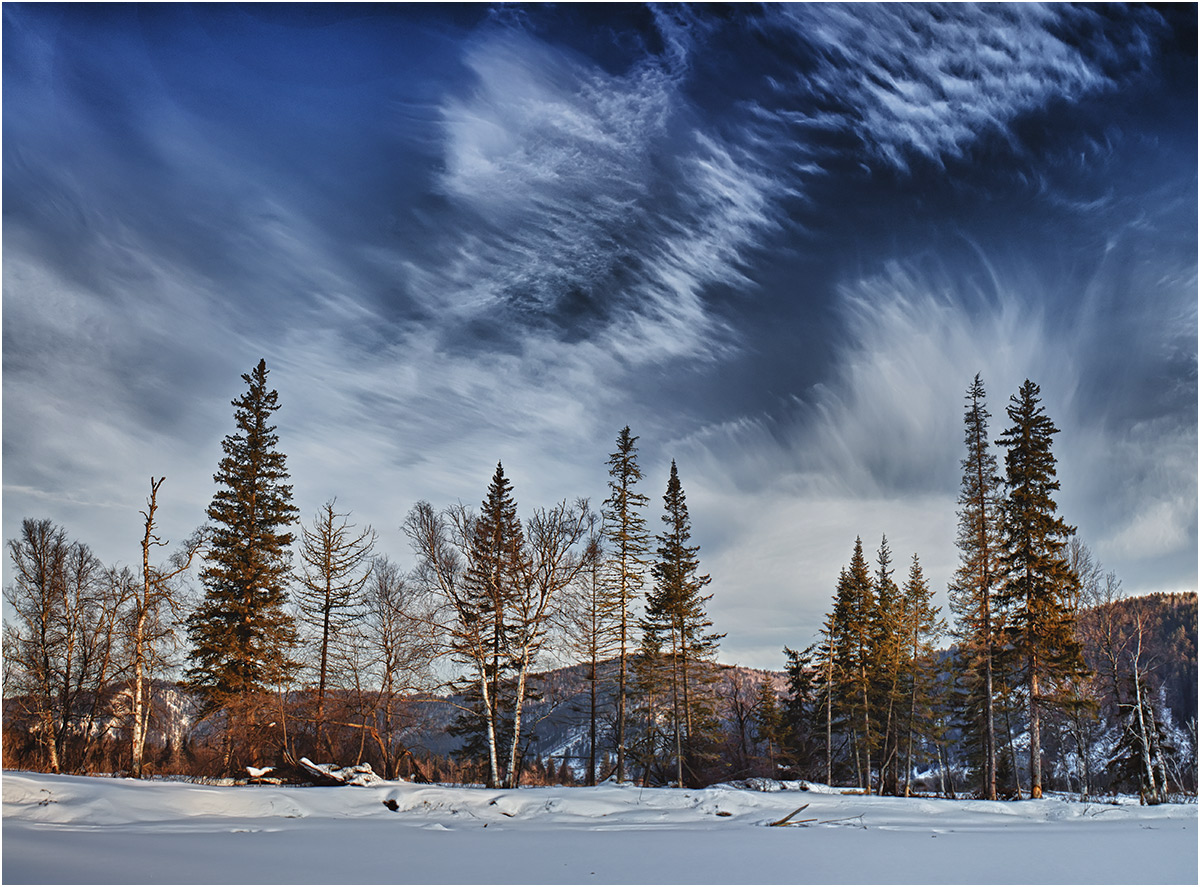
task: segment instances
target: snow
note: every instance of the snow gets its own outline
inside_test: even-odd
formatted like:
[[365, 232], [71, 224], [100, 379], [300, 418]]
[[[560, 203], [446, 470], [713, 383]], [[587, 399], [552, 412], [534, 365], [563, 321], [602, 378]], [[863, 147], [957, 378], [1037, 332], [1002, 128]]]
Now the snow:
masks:
[[[802, 792], [794, 782], [762, 791], [728, 785], [699, 790], [647, 789], [610, 783], [594, 788], [529, 788], [506, 790], [383, 782], [364, 787], [220, 786], [169, 782], [7, 772], [3, 776], [3, 883], [615, 883], [1197, 883], [1197, 809], [1195, 805], [1086, 804], [1057, 797], [1021, 803], [863, 797], [814, 785]], [[804, 804], [809, 806], [794, 818], [816, 820], [802, 825], [768, 827]]]

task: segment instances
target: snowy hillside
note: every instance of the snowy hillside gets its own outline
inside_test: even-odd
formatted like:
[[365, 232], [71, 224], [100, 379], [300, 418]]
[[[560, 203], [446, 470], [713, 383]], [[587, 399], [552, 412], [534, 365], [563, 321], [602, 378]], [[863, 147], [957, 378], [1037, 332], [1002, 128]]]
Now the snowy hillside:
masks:
[[[594, 788], [530, 788], [511, 791], [390, 783], [365, 788], [229, 787], [6, 772], [3, 777], [3, 879], [5, 883], [1137, 883], [1195, 883], [1197, 875], [1197, 808], [1193, 805], [1086, 804], [1059, 799], [1017, 803], [864, 797], [813, 786], [807, 791], [757, 791], [723, 785], [701, 790], [647, 789], [609, 784]], [[770, 827], [804, 805], [788, 826]]]

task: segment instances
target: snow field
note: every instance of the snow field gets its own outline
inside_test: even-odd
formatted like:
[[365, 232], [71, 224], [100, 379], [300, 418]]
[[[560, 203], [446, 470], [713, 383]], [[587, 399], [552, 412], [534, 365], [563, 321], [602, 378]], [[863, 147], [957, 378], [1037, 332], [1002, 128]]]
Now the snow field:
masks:
[[[1197, 811], [1195, 805], [1084, 804], [1055, 798], [1019, 803], [866, 797], [823, 790], [762, 792], [719, 786], [702, 790], [650, 789], [610, 784], [592, 788], [533, 788], [509, 790], [388, 783], [367, 787], [216, 786], [7, 772], [3, 776], [3, 883], [1197, 883]], [[816, 820], [799, 826], [767, 827], [804, 804], [809, 806], [793, 818]]]

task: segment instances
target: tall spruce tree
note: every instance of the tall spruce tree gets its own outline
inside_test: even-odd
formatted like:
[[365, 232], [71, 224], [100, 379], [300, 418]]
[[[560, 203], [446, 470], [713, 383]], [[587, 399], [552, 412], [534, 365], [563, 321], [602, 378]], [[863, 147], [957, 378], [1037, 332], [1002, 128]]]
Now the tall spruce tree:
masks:
[[462, 610], [460, 620], [467, 624], [469, 640], [456, 642], [456, 652], [461, 660], [473, 664], [476, 673], [463, 687], [476, 710], [461, 717], [451, 732], [468, 737], [466, 751], [470, 754], [486, 753], [488, 761], [488, 787], [500, 787], [506, 778], [500, 752], [511, 744], [511, 714], [515, 691], [515, 671], [509, 625], [518, 588], [526, 573], [525, 540], [511, 486], [499, 461], [479, 514], [473, 522], [461, 592]]
[[712, 633], [705, 606], [711, 595], [701, 595], [702, 590], [711, 582], [711, 576], [699, 574], [698, 546], [690, 546], [691, 529], [684, 491], [680, 482], [676, 464], [672, 461], [664, 503], [664, 532], [658, 536], [657, 559], [652, 568], [655, 586], [647, 601], [643, 630], [669, 639], [670, 685], [670, 718], [678, 785], [697, 780], [715, 722], [715, 712], [711, 689], [713, 664], [721, 634]]
[[1001, 579], [999, 559], [1001, 554], [1000, 524], [1002, 500], [995, 457], [989, 448], [986, 394], [981, 378], [977, 373], [966, 395], [967, 405], [964, 418], [966, 455], [961, 464], [963, 471], [959, 501], [957, 543], [960, 553], [960, 564], [949, 587], [951, 604], [956, 616], [956, 631], [966, 684], [965, 695], [966, 724], [969, 743], [982, 751], [979, 788], [982, 797], [994, 801], [997, 797], [997, 762], [995, 716], [995, 645], [1000, 622], [995, 607], [995, 595]]
[[213, 478], [219, 487], [207, 509], [211, 536], [202, 577], [206, 595], [188, 621], [191, 666], [186, 673], [187, 686], [199, 693], [208, 712], [225, 709], [228, 715], [224, 749], [224, 769], [231, 768], [233, 735], [254, 697], [287, 681], [295, 668], [288, 654], [297, 637], [292, 618], [285, 609], [292, 537], [286, 528], [296, 520], [297, 510], [292, 504], [285, 455], [277, 450], [278, 438], [270, 418], [279, 407], [277, 391], [268, 389], [266, 361], [262, 359], [252, 372], [242, 376], [249, 390], [233, 402], [237, 430], [222, 441], [224, 455]]
[[603, 513], [613, 575], [610, 587], [615, 598], [613, 610], [617, 621], [616, 631], [618, 654], [616, 740], [616, 774], [619, 782], [625, 779], [627, 664], [631, 636], [633, 604], [644, 583], [644, 575], [649, 539], [642, 511], [649, 503], [649, 498], [634, 488], [642, 476], [637, 460], [636, 436], [631, 435], [629, 426], [625, 426], [618, 435], [616, 451], [609, 458], [609, 497], [603, 502]]
[[946, 627], [945, 620], [940, 617], [940, 607], [932, 605], [933, 593], [925, 577], [917, 556], [914, 552], [908, 577], [902, 590], [904, 618], [902, 629], [904, 647], [902, 688], [906, 701], [905, 796], [911, 794], [911, 780], [913, 768], [915, 742], [920, 739], [936, 741], [938, 732], [935, 716], [936, 671], [934, 643]]
[[1041, 715], [1044, 704], [1052, 701], [1058, 682], [1083, 671], [1080, 647], [1076, 637], [1074, 612], [1065, 603], [1075, 595], [1079, 579], [1070, 568], [1065, 549], [1074, 529], [1057, 516], [1057, 505], [1051, 495], [1061, 487], [1056, 478], [1056, 460], [1051, 449], [1053, 435], [1059, 432], [1040, 405], [1040, 387], [1026, 379], [1019, 392], [1011, 398], [1007, 414], [1012, 423], [997, 443], [1007, 449], [1005, 460], [1007, 496], [1002, 514], [1003, 552], [1001, 558], [1004, 580], [998, 598], [1011, 609], [1006, 636], [1019, 660], [1028, 709], [1030, 790], [1032, 798], [1042, 797], [1041, 744]]
[[860, 785], [871, 791], [873, 753], [878, 745], [877, 731], [872, 718], [872, 698], [876, 675], [875, 662], [875, 624], [876, 608], [874, 587], [860, 537], [856, 541], [849, 567], [840, 573], [833, 611], [830, 619], [831, 647], [833, 651], [832, 683], [828, 690], [831, 719], [835, 719], [840, 708], [854, 751], [854, 768]]
[[902, 709], [902, 682], [905, 672], [905, 602], [895, 581], [890, 548], [884, 534], [877, 555], [877, 567], [874, 578], [875, 607], [871, 622], [871, 659], [872, 708], [879, 713], [877, 729], [880, 749], [878, 794], [897, 794], [899, 782], [900, 744], [899, 720]]

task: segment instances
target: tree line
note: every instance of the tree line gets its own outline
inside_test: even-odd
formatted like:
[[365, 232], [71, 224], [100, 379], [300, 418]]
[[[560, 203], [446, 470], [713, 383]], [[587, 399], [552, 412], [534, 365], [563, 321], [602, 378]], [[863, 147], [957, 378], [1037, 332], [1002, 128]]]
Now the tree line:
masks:
[[[150, 478], [138, 569], [108, 567], [49, 520], [27, 520], [8, 546], [15, 573], [4, 593], [16, 618], [6, 625], [5, 742], [9, 758], [52, 770], [116, 769], [140, 777], [151, 767], [231, 775], [268, 762], [283, 772], [305, 757], [372, 762], [385, 776], [465, 780], [510, 787], [533, 778], [615, 779], [683, 786], [754, 776], [802, 778], [886, 793], [970, 791], [982, 798], [1040, 796], [1046, 759], [1053, 779], [1087, 793], [1123, 779], [1153, 802], [1195, 783], [1195, 706], [1180, 743], [1154, 662], [1120, 609], [1120, 588], [1057, 514], [1053, 424], [1041, 409], [1038, 386], [1027, 381], [1009, 403], [1003, 476], [989, 438], [985, 391], [978, 375], [968, 390], [958, 534], [960, 565], [949, 587], [954, 626], [943, 619], [916, 553], [901, 581], [885, 536], [870, 566], [860, 537], [841, 573], [818, 641], [800, 652], [786, 647], [786, 680], [716, 665], [720, 639], [707, 614], [709, 576], [701, 571], [679, 470], [672, 460], [657, 534], [650, 531], [636, 436], [623, 427], [607, 460], [608, 494], [597, 510], [581, 498], [519, 514], [513, 487], [499, 462], [478, 508], [417, 502], [401, 523], [415, 558], [407, 572], [376, 550], [377, 535], [329, 500], [307, 522], [300, 520], [272, 416], [280, 407], [262, 360], [243, 380], [204, 526], [164, 561], [156, 524], [163, 478]], [[567, 704], [543, 670], [563, 657], [577, 664], [568, 706], [579, 714], [578, 734], [555, 766], [530, 751], [539, 723]], [[458, 747], [451, 761], [420, 747], [432, 721], [445, 722]], [[153, 725], [178, 720], [182, 711], [191, 728], [146, 750]], [[199, 560], [199, 594], [183, 580]]]
[[[886, 535], [879, 547], [873, 572], [857, 538], [817, 643], [799, 652], [786, 648], [789, 694], [783, 709], [762, 718], [799, 771], [828, 783], [849, 782], [879, 794], [910, 794], [919, 773], [936, 774], [928, 787], [947, 795], [965, 791], [983, 799], [1041, 797], [1051, 769], [1056, 786], [1088, 795], [1102, 788], [1136, 789], [1148, 803], [1158, 803], [1174, 791], [1195, 791], [1196, 709], [1183, 707], [1183, 723], [1173, 723], [1162, 680], [1169, 666], [1143, 651], [1141, 609], [1124, 607], [1116, 574], [1104, 572], [1056, 509], [1056, 461], [1051, 443], [1058, 431], [1041, 406], [1039, 386], [1027, 380], [1006, 407], [1009, 424], [994, 443], [1005, 452], [1002, 473], [990, 438], [984, 384], [978, 375], [967, 390], [957, 540], [960, 562], [948, 589], [954, 621], [950, 626], [934, 605], [916, 553], [902, 587], [897, 584]], [[1190, 680], [1177, 681], [1176, 697], [1195, 697], [1195, 594], [1183, 602], [1192, 615], [1169, 639], [1184, 662], [1190, 661]], [[935, 648], [942, 636], [954, 642], [948, 653]]]
[[[166, 564], [154, 564], [161, 478], [151, 478], [140, 571], [104, 568], [89, 549], [46, 520], [24, 520], [20, 538], [8, 541], [15, 579], [4, 591], [16, 618], [7, 625], [6, 709], [21, 709], [28, 727], [24, 740], [41, 765], [54, 771], [94, 767], [97, 744], [114, 724], [128, 739], [114, 761], [141, 777], [155, 681], [182, 671], [180, 684], [199, 705], [192, 716], [213, 740], [211, 768], [227, 775], [269, 759], [293, 766], [304, 755], [363, 757], [369, 747], [391, 777], [405, 757], [419, 767], [404, 738], [418, 701], [439, 697], [460, 711], [450, 731], [463, 738], [462, 756], [485, 764], [483, 779], [489, 786], [514, 786], [521, 778], [530, 725], [522, 719], [539, 692], [535, 675], [550, 644], [575, 651], [590, 667], [588, 783], [599, 779], [600, 731], [615, 730], [614, 776], [696, 782], [713, 756], [715, 703], [711, 686], [718, 639], [706, 614], [708, 575], [700, 575], [682, 483], [673, 461], [664, 499], [663, 532], [652, 537], [647, 527], [635, 435], [623, 428], [608, 462], [610, 494], [598, 514], [582, 499], [535, 510], [523, 520], [500, 462], [479, 509], [418, 502], [402, 523], [417, 562], [407, 574], [375, 551], [375, 531], [356, 528], [331, 500], [307, 524], [300, 522], [273, 418], [280, 405], [263, 360], [244, 379], [247, 391], [233, 402], [236, 431], [224, 438], [206, 523]], [[616, 725], [603, 724], [602, 665], [615, 657], [618, 662]], [[190, 600], [180, 578], [198, 557], [203, 594]]]

